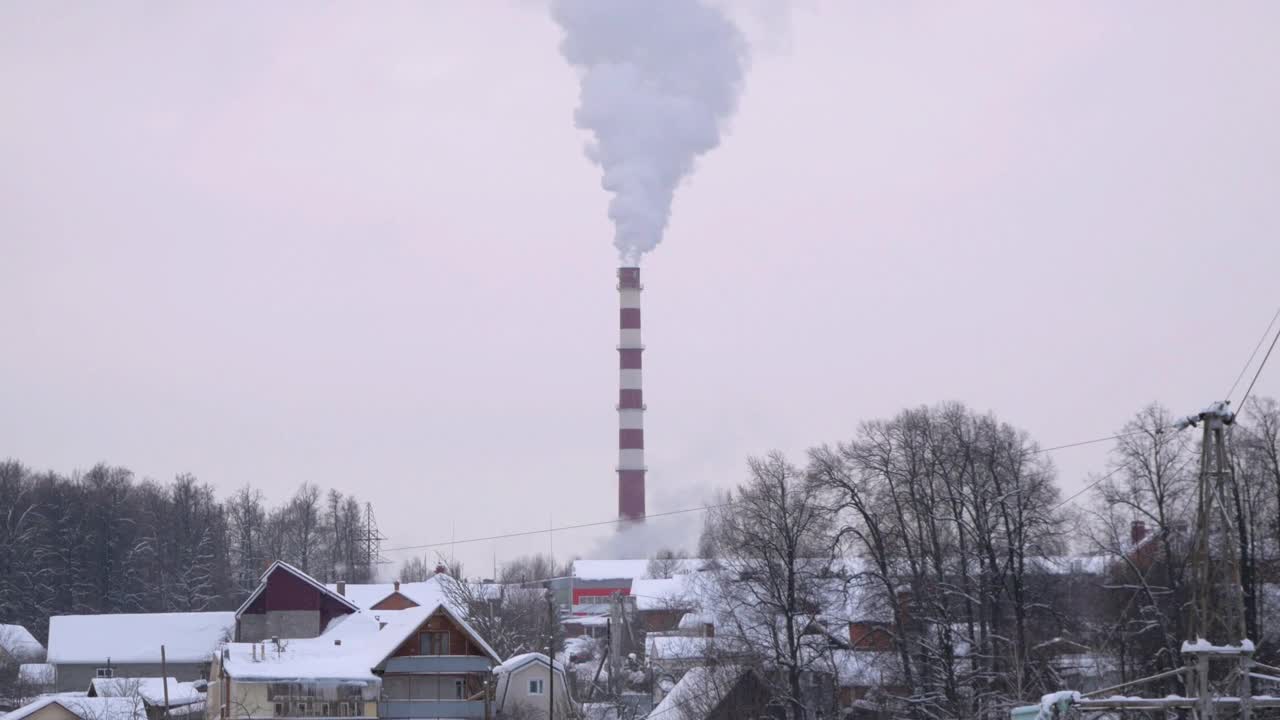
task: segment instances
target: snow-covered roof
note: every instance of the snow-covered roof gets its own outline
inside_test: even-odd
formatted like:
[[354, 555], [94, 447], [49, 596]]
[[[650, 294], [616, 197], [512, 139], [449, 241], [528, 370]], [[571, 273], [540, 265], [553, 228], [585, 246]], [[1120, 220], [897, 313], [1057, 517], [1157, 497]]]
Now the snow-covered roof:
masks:
[[574, 561], [572, 567], [573, 577], [584, 580], [608, 580], [612, 579], [625, 580], [647, 577], [649, 560], [644, 559], [584, 560], [580, 559]]
[[742, 667], [731, 665], [700, 666], [690, 669], [650, 713], [647, 717], [653, 720], [703, 720], [724, 700], [748, 670]]
[[276, 560], [264, 571], [259, 580], [259, 584], [236, 611], [234, 615], [238, 616], [246, 610], [266, 588], [267, 580], [275, 570], [282, 569], [292, 574], [315, 588], [323, 594], [327, 595], [354, 610], [360, 609], [354, 603], [323, 584], [303, 571], [288, 563]]
[[165, 645], [167, 661], [173, 663], [198, 663], [207, 661], [219, 643], [231, 635], [236, 615], [230, 612], [192, 612], [187, 613], [106, 614], [54, 616], [50, 618], [48, 662], [56, 664], [86, 664], [105, 663], [109, 658], [112, 663], [160, 663], [160, 646]]
[[698, 612], [686, 612], [680, 619], [677, 626], [681, 630], [702, 630], [705, 626], [710, 625], [714, 626], [715, 622], [714, 616], [708, 613]]
[[[534, 652], [517, 655], [512, 657], [495, 667], [493, 671], [495, 674], [512, 672], [532, 663], [539, 663], [545, 666], [548, 664], [548, 658], [545, 654]], [[565, 668], [561, 662], [556, 661], [554, 666], [558, 672], [563, 673]]]
[[95, 678], [90, 682], [89, 697], [140, 697], [147, 705], [164, 707], [165, 701], [165, 685], [168, 685], [168, 703], [171, 708], [204, 700], [205, 695], [196, 689], [193, 682], [180, 682], [175, 678], [148, 677], [150, 678]]
[[733, 654], [736, 644], [727, 638], [707, 637], [697, 637], [681, 635], [660, 635], [651, 633], [646, 638], [646, 656], [650, 661], [659, 663], [663, 661], [678, 660], [686, 661]]
[[21, 720], [50, 705], [57, 704], [82, 720], [146, 720], [145, 705], [136, 698], [126, 697], [70, 697], [63, 695], [47, 696], [15, 710], [3, 716], [4, 720]]
[[315, 638], [282, 640], [279, 647], [272, 643], [227, 643], [222, 666], [226, 673], [237, 680], [375, 682], [378, 678], [373, 672], [429, 618], [438, 611], [446, 614], [495, 663], [501, 662], [495, 651], [470, 625], [446, 603], [400, 610], [363, 610], [335, 619], [323, 634]]
[[24, 626], [12, 624], [0, 624], [0, 650], [19, 663], [30, 663], [43, 661], [45, 657], [45, 648]]
[[32, 685], [52, 685], [55, 681], [56, 676], [55, 671], [55, 666], [48, 663], [24, 663], [18, 666], [18, 678], [20, 682]]
[[630, 596], [635, 598], [636, 608], [641, 611], [652, 610], [687, 609], [692, 606], [694, 600], [690, 597], [691, 575], [684, 574], [668, 578], [639, 578], [632, 581]]
[[[431, 606], [445, 602], [448, 593], [442, 583], [456, 581], [449, 575], [440, 573], [424, 581], [399, 583], [398, 590], [396, 583], [346, 584], [342, 596], [361, 609], [369, 609], [397, 591], [414, 602], [421, 606]], [[328, 584], [324, 588], [337, 594], [337, 584]]]
[[866, 687], [892, 684], [899, 674], [900, 661], [896, 653], [875, 651], [835, 650], [831, 656], [837, 681], [840, 687]]
[[[633, 580], [649, 577], [649, 569], [650, 559], [583, 559], [575, 560], [572, 565], [572, 574], [574, 578], [585, 580]], [[707, 563], [705, 559], [686, 558], [674, 560], [676, 573], [692, 573], [703, 569]]]
[[581, 615], [565, 618], [562, 622], [563, 625], [575, 625], [583, 627], [596, 627], [607, 626], [609, 623], [609, 615]]
[[346, 584], [340, 593], [338, 587], [335, 583], [329, 583], [324, 586], [329, 591], [340, 595], [361, 609], [368, 609], [390, 595], [394, 590], [394, 585], [390, 583], [356, 584]]

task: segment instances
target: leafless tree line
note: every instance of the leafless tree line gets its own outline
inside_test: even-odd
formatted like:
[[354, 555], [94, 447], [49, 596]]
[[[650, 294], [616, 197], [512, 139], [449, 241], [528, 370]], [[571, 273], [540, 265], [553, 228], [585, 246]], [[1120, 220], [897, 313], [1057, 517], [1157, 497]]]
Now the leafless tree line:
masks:
[[[823, 618], [842, 591], [850, 615], [874, 621], [890, 636], [885, 694], [896, 712], [922, 718], [1005, 718], [1010, 707], [1082, 679], [1064, 674], [1063, 655], [1126, 680], [1172, 666], [1186, 628], [1186, 552], [1198, 463], [1198, 434], [1173, 431], [1171, 413], [1157, 406], [1145, 408], [1119, 434], [1108, 469], [1091, 480], [1097, 487], [1074, 503], [1064, 502], [1051, 458], [1023, 430], [955, 403], [906, 410], [891, 418], [863, 423], [846, 442], [812, 448], [803, 467], [777, 454], [751, 461], [748, 479], [725, 500], [731, 504], [710, 513], [702, 545], [714, 551], [723, 571], [712, 575], [728, 637], [716, 637], [726, 661], [753, 663], [771, 684], [771, 702], [785, 706], [788, 717], [812, 717], [823, 706], [806, 678], [823, 670], [831, 649], [849, 645], [848, 631]], [[1268, 621], [1267, 600], [1280, 601], [1280, 408], [1265, 398], [1248, 407], [1232, 430], [1231, 453], [1234, 475], [1226, 502], [1236, 521], [1230, 547], [1241, 561], [1250, 636], [1262, 642], [1261, 657], [1273, 657], [1280, 630]]]
[[261, 573], [273, 559], [291, 561], [322, 580], [366, 581], [372, 574], [363, 552], [364, 504], [333, 491], [325, 495], [314, 485], [304, 484], [290, 500], [275, 508], [267, 507], [260, 492], [247, 487], [220, 502], [211, 486], [185, 474], [164, 485], [150, 480], [138, 482], [126, 468], [99, 465], [71, 476], [35, 472], [15, 460], [0, 462], [0, 622], [24, 625], [39, 638], [45, 638], [50, 615], [109, 612], [195, 611], [233, 609], [257, 583]]

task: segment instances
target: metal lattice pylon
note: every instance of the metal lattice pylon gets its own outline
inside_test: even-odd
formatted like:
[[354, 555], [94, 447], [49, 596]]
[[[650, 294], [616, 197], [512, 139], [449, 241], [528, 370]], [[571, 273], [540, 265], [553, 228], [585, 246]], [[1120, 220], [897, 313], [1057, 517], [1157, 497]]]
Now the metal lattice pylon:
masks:
[[[1231, 466], [1227, 459], [1226, 428], [1235, 420], [1226, 402], [1217, 402], [1197, 416], [1203, 423], [1200, 473], [1198, 478], [1196, 525], [1190, 560], [1192, 570], [1194, 599], [1190, 618], [1191, 640], [1205, 639], [1216, 645], [1238, 644], [1247, 638], [1238, 549], [1232, 545], [1237, 542], [1239, 530], [1232, 518], [1226, 500], [1233, 479]], [[1193, 418], [1187, 418], [1186, 423], [1193, 424]]]

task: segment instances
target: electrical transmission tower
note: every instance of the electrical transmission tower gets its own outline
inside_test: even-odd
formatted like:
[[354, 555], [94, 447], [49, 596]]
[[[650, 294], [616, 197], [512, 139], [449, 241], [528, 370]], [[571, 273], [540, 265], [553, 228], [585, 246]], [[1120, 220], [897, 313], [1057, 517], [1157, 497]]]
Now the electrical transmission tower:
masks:
[[1178, 425], [1185, 427], [1203, 423], [1200, 472], [1198, 477], [1196, 528], [1190, 560], [1194, 581], [1194, 598], [1190, 627], [1193, 641], [1206, 640], [1217, 645], [1240, 644], [1247, 636], [1237, 543], [1249, 529], [1233, 520], [1226, 501], [1227, 493], [1233, 489], [1232, 468], [1227, 458], [1226, 429], [1235, 419], [1226, 402], [1217, 402], [1198, 415], [1185, 417]]
[[381, 556], [381, 542], [386, 539], [379, 531], [370, 501], [365, 504], [365, 536], [362, 541], [363, 558], [371, 576], [376, 575], [375, 567], [380, 564], [384, 564], [388, 561]]
[[[1130, 712], [1150, 713], [1149, 718], [1172, 714], [1197, 720], [1213, 720], [1226, 717], [1250, 720], [1255, 709], [1280, 709], [1280, 698], [1273, 694], [1253, 695], [1253, 680], [1280, 685], [1280, 669], [1257, 662], [1253, 657], [1255, 646], [1247, 634], [1240, 561], [1241, 547], [1248, 544], [1248, 529], [1234, 516], [1226, 498], [1238, 496], [1227, 448], [1227, 430], [1236, 420], [1228, 401], [1219, 401], [1197, 414], [1183, 418], [1174, 426], [1178, 431], [1203, 424], [1200, 469], [1197, 485], [1196, 526], [1188, 559], [1193, 597], [1188, 614], [1189, 635], [1182, 647], [1182, 667], [1086, 694], [1067, 692], [1046, 696], [1041, 705], [1014, 709], [1012, 719], [1042, 717], [1047, 710], [1055, 717], [1099, 713], [1105, 716]], [[1185, 689], [1182, 695], [1144, 696], [1117, 693], [1177, 677]]]

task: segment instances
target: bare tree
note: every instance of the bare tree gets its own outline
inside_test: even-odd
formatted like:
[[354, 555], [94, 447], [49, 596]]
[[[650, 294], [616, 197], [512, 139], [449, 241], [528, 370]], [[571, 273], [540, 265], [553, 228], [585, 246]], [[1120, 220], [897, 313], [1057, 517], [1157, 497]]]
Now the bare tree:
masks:
[[563, 636], [562, 626], [549, 615], [547, 593], [540, 587], [528, 587], [491, 583], [476, 583], [452, 578], [443, 584], [451, 605], [465, 616], [469, 624], [504, 658], [528, 652], [546, 652], [549, 637], [557, 645]]
[[[1186, 620], [1183, 605], [1186, 598], [1186, 543], [1196, 484], [1196, 461], [1198, 454], [1186, 435], [1173, 432], [1174, 416], [1157, 403], [1143, 409], [1125, 425], [1112, 451], [1108, 475], [1097, 485], [1098, 524], [1093, 536], [1096, 546], [1118, 560], [1121, 569], [1112, 584], [1113, 588], [1134, 594], [1121, 605], [1130, 609], [1121, 615], [1117, 640], [1123, 643], [1137, 670], [1148, 672], [1170, 669], [1178, 665]], [[1131, 523], [1151, 534], [1140, 542], [1151, 544], [1139, 554], [1129, 528]]]
[[1033, 581], [1045, 557], [1064, 548], [1064, 520], [1054, 512], [1058, 495], [1051, 468], [1024, 432], [957, 404], [908, 410], [889, 420], [863, 423], [852, 442], [810, 451], [809, 477], [826, 491], [838, 515], [836, 540], [864, 561], [850, 579], [859, 603], [876, 602], [891, 619], [894, 646], [909, 695], [902, 700], [916, 716], [978, 717], [998, 715], [1014, 700], [1043, 692], [1045, 679], [1032, 651], [1039, 633], [1057, 617], [1043, 584]]
[[818, 487], [780, 453], [749, 460], [749, 479], [732, 495], [732, 505], [711, 511], [707, 520], [724, 570], [713, 575], [715, 605], [723, 610], [716, 637], [755, 651], [757, 666], [770, 682], [770, 694], [783, 705], [789, 718], [805, 718], [819, 709], [813, 698], [805, 694], [801, 679], [808, 673], [822, 672], [822, 648], [815, 647], [812, 630], [817, 616], [829, 603], [834, 576], [833, 516]]
[[289, 528], [289, 536], [291, 548], [301, 570], [308, 572], [316, 559], [317, 542], [320, 529], [320, 489], [316, 486], [305, 482], [295, 493], [288, 506]]
[[647, 573], [650, 578], [670, 578], [679, 572], [682, 566], [682, 560], [688, 556], [685, 552], [668, 548], [664, 548], [657, 551], [650, 560], [647, 567]]
[[567, 561], [563, 564], [557, 564], [552, 556], [547, 554], [537, 553], [518, 557], [500, 566], [498, 580], [505, 584], [520, 584], [543, 583], [551, 579], [570, 575], [572, 571], [572, 561]]

